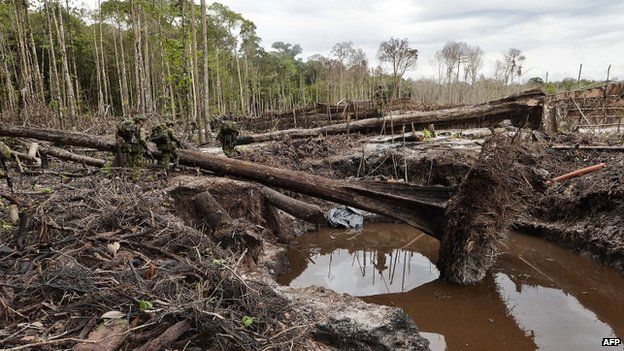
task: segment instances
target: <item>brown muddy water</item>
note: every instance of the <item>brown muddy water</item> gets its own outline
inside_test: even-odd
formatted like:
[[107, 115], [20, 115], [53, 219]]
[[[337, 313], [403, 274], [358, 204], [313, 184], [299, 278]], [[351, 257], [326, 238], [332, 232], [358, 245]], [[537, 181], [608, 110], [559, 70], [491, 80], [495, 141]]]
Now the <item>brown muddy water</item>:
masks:
[[414, 319], [426, 338], [430, 340], [432, 350], [600, 350], [603, 337], [624, 337], [624, 276], [610, 268], [604, 267], [546, 241], [517, 233], [511, 233], [506, 252], [502, 253], [496, 265], [482, 282], [474, 286], [463, 287], [447, 284], [439, 280], [439, 273], [435, 265], [439, 242], [406, 225], [392, 224], [370, 224], [361, 232], [327, 229], [299, 237], [289, 251], [291, 271], [278, 277], [280, 284], [300, 287], [323, 286], [338, 292], [360, 297], [368, 302], [401, 308]]

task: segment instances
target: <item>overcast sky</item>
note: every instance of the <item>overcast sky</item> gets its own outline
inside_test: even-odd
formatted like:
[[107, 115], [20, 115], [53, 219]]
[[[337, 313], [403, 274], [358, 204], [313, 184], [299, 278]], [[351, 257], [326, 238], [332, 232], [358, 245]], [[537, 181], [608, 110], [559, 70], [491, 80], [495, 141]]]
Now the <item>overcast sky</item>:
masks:
[[[624, 0], [618, 0], [354, 0], [222, 0], [221, 2], [255, 23], [264, 47], [269, 48], [274, 41], [282, 41], [301, 45], [304, 59], [316, 53], [328, 55], [334, 43], [353, 40], [354, 46], [363, 48], [372, 64], [377, 65], [376, 53], [379, 43], [391, 36], [409, 39], [411, 45], [421, 51], [418, 66], [409, 76], [414, 77], [432, 77], [435, 73], [430, 61], [433, 54], [449, 40], [463, 41], [481, 47], [485, 53], [485, 74], [491, 74], [495, 60], [502, 58], [502, 52], [511, 47], [515, 47], [523, 51], [527, 59], [525, 65], [525, 78], [536, 76], [544, 77], [548, 71], [551, 80], [577, 76], [579, 64], [583, 62], [583, 78], [605, 80], [608, 65], [612, 63], [611, 76], [624, 79]], [[98, 0], [85, 0], [96, 4]]]

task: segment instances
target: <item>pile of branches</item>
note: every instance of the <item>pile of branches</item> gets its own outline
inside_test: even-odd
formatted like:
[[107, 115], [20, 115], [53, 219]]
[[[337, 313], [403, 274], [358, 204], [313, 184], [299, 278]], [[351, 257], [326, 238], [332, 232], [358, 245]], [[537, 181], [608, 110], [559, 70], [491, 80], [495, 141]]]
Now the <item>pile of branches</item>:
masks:
[[353, 147], [358, 141], [359, 137], [355, 135], [349, 136], [340, 135], [342, 136], [333, 136], [298, 139], [288, 139], [270, 142], [265, 146], [261, 148], [245, 150], [244, 159], [250, 161], [276, 167], [280, 167], [302, 171], [316, 171], [309, 168], [317, 165], [319, 161], [324, 161], [328, 158]]
[[[263, 283], [242, 279], [240, 272], [245, 252], [236, 252], [216, 246], [209, 237], [196, 228], [188, 226], [175, 215], [163, 181], [155, 180], [139, 184], [100, 176], [77, 179], [65, 184], [47, 176], [40, 176], [38, 182], [47, 177], [50, 186], [38, 191], [19, 194], [26, 219], [21, 229], [4, 226], [0, 233], [0, 348], [9, 350], [75, 348], [82, 350], [106, 350], [127, 349], [156, 350], [165, 348], [243, 350], [290, 349], [298, 347], [309, 334], [303, 317], [293, 313], [288, 303]], [[17, 249], [18, 238], [24, 243]]]

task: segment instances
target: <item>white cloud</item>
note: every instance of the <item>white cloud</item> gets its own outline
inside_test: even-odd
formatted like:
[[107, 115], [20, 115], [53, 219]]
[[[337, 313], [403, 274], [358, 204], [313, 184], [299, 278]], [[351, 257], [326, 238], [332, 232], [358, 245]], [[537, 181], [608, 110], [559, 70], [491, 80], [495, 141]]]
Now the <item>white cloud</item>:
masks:
[[[551, 79], [577, 76], [579, 63], [584, 63], [584, 78], [605, 79], [607, 65], [612, 64], [612, 76], [624, 77], [624, 3], [620, 0], [474, 0], [468, 1], [446, 0], [430, 1], [422, 0], [269, 0], [224, 0], [219, 1], [256, 23], [264, 46], [268, 48], [274, 41], [283, 41], [302, 45], [304, 58], [318, 53], [327, 54], [335, 43], [349, 40], [366, 52], [371, 62], [376, 63], [375, 55], [378, 43], [391, 36], [409, 38], [412, 45], [420, 50], [421, 57], [417, 70], [409, 75], [413, 77], [430, 77], [435, 72], [428, 59], [448, 40], [458, 40], [481, 46], [486, 53], [487, 73], [491, 73], [494, 62], [508, 47], [517, 47], [526, 54], [527, 76], [544, 76], [548, 72]], [[86, 2], [93, 6], [98, 0], [77, 0]]]

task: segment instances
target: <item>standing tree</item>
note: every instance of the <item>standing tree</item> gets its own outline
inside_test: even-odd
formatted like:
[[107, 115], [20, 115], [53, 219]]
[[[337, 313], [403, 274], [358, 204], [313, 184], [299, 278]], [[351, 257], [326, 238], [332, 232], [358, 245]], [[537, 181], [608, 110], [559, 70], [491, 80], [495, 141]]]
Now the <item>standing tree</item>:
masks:
[[347, 59], [351, 54], [353, 50], [353, 42], [349, 41], [338, 43], [334, 45], [331, 51], [332, 55], [335, 56], [339, 64], [340, 76], [339, 80], [340, 88], [340, 99], [346, 98], [344, 96], [344, 80], [345, 64]]
[[208, 44], [207, 25], [207, 9], [205, 0], [201, 0], [201, 16], [202, 42], [201, 46], [203, 62], [203, 85], [202, 90], [203, 94], [202, 99], [203, 105], [203, 109], [202, 113], [205, 127], [205, 139], [209, 140], [211, 131], [210, 126], [210, 114], [209, 107], [210, 103], [209, 88]]
[[445, 45], [436, 55], [443, 63], [446, 69], [446, 80], [447, 84], [451, 84], [453, 81], [457, 83], [460, 77], [461, 65], [468, 62], [468, 54], [470, 50], [468, 45], [464, 42], [448, 41]]
[[482, 49], [478, 46], [469, 46], [467, 51], [466, 58], [466, 63], [464, 69], [465, 77], [465, 81], [470, 83], [472, 86], [475, 83], [479, 72], [483, 66], [483, 53]]
[[378, 52], [378, 59], [383, 63], [390, 63], [392, 66], [392, 94], [396, 97], [398, 97], [399, 89], [399, 84], [406, 71], [415, 67], [418, 57], [418, 50], [410, 47], [409, 44], [408, 39], [399, 39], [390, 37], [390, 39], [381, 43]]
[[505, 72], [505, 78], [506, 84], [512, 84], [516, 76], [522, 76], [522, 65], [526, 58], [519, 49], [511, 48], [507, 50], [504, 56]]

